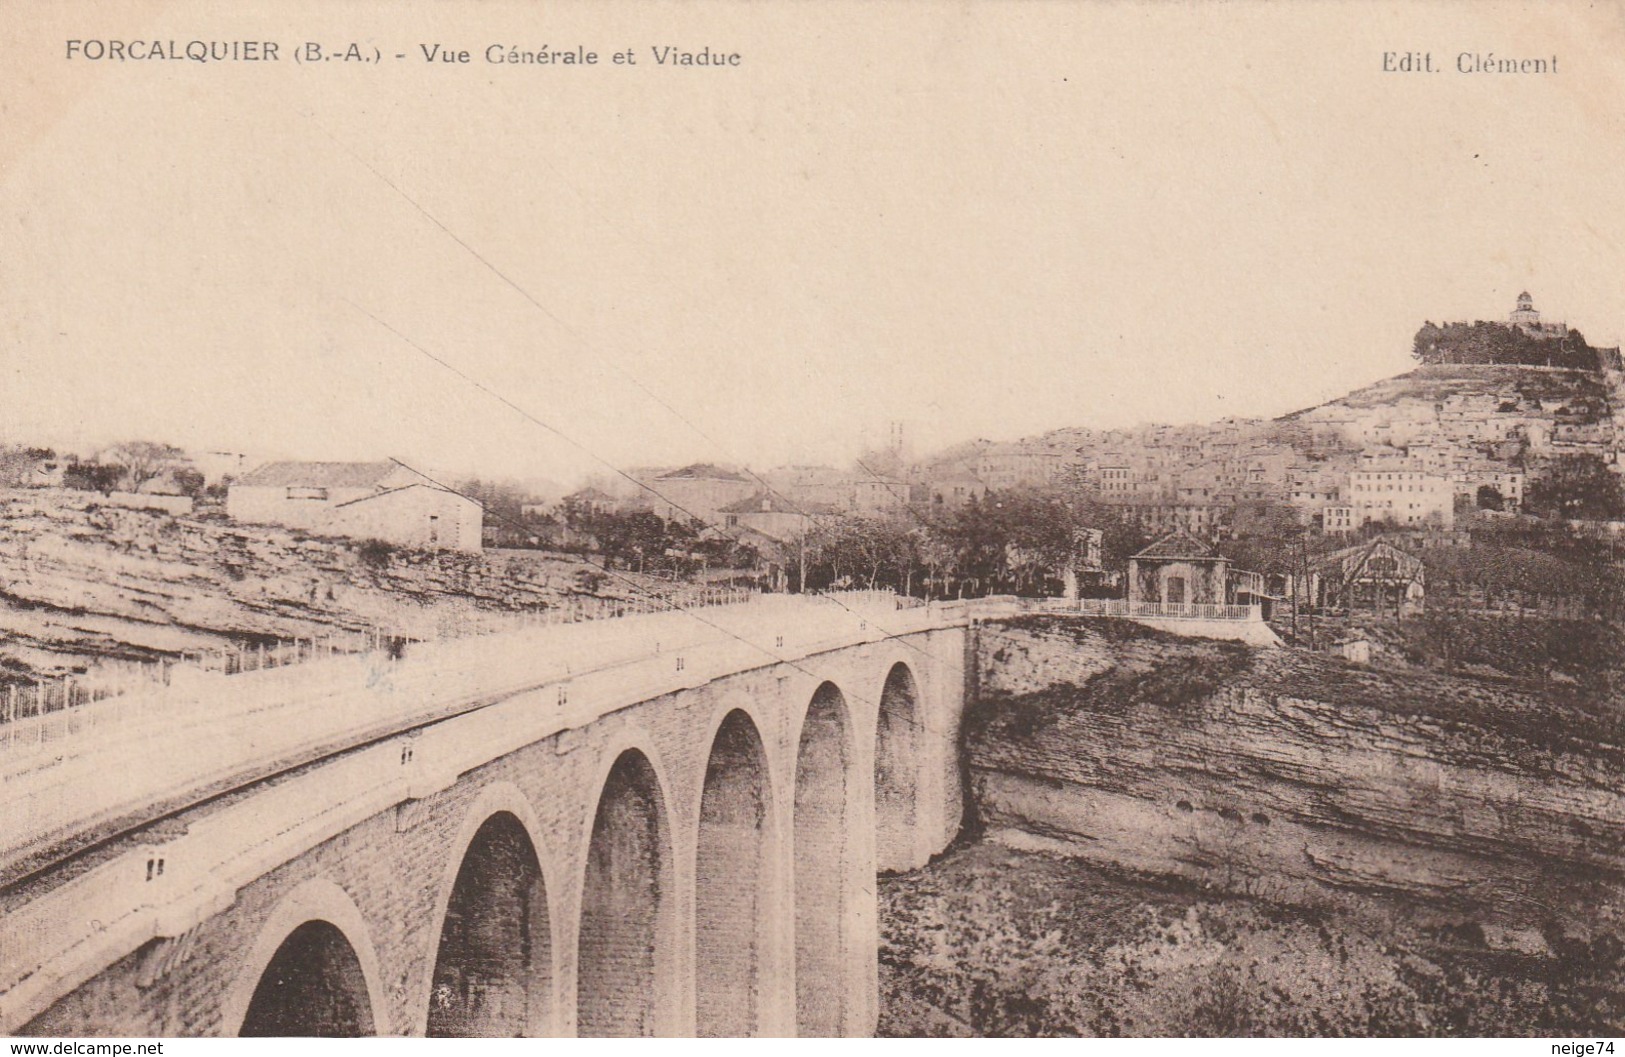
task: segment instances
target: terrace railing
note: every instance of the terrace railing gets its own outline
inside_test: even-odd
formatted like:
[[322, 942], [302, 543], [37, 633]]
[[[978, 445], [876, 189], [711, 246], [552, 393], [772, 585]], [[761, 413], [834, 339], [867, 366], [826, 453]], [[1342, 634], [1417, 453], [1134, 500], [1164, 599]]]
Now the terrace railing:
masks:
[[1232, 621], [1262, 621], [1262, 607], [1255, 605], [1130, 601], [1122, 599], [1079, 599], [1075, 600], [1052, 600], [1044, 607], [1047, 611], [1079, 613], [1083, 615], [1126, 618], [1192, 619]]

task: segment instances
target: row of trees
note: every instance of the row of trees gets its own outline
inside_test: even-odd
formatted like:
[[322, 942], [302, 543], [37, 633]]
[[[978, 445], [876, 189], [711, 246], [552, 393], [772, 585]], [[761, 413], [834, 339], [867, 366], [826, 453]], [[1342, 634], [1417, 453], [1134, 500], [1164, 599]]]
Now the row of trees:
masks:
[[713, 569], [755, 569], [762, 559], [756, 549], [723, 535], [704, 532], [679, 520], [665, 521], [649, 510], [617, 512], [582, 506], [567, 506], [558, 518], [530, 518], [529, 523], [537, 525], [564, 550], [590, 550], [601, 555], [606, 567], [682, 577]]
[[1413, 357], [1422, 364], [1498, 364], [1558, 367], [1586, 370], [1599, 370], [1600, 358], [1597, 350], [1588, 345], [1581, 331], [1571, 329], [1562, 337], [1535, 337], [1514, 326], [1496, 322], [1476, 321], [1472, 323], [1458, 322], [1436, 325], [1430, 321], [1423, 324], [1413, 339]]
[[68, 488], [106, 493], [118, 490], [136, 492], [162, 478], [176, 494], [198, 497], [205, 492], [205, 478], [182, 449], [170, 444], [150, 441], [129, 441], [111, 447], [95, 459], [82, 461], [70, 456], [61, 456], [49, 447], [14, 447], [0, 451], [0, 484], [10, 487], [25, 487], [37, 480], [42, 464], [65, 460], [62, 483]]
[[[523, 521], [550, 546], [600, 553], [612, 567], [684, 575], [702, 568], [753, 568], [782, 558], [785, 583], [812, 589], [852, 586], [893, 589], [907, 594], [952, 597], [997, 593], [1052, 594], [1061, 590], [1067, 569], [1081, 566], [1089, 529], [1101, 532], [1099, 559], [1106, 574], [1124, 571], [1128, 558], [1150, 542], [1151, 536], [1117, 509], [1078, 487], [994, 491], [961, 507], [869, 515], [854, 514], [814, 520], [804, 540], [790, 540], [783, 555], [764, 555], [722, 533], [704, 532], [678, 521], [666, 522], [649, 511], [616, 513], [585, 507], [565, 508], [557, 518], [529, 516]], [[1227, 519], [1220, 548], [1238, 567], [1265, 573], [1298, 573], [1314, 555], [1351, 544], [1347, 537], [1324, 537], [1312, 532], [1295, 509], [1283, 502], [1240, 503]], [[1596, 456], [1563, 456], [1547, 465], [1528, 488], [1525, 508], [1552, 518], [1610, 519], [1625, 516], [1625, 495], [1616, 476]], [[1403, 531], [1396, 524], [1369, 524], [1357, 537]], [[1478, 505], [1494, 507], [1494, 497], [1485, 495]]]
[[908, 594], [953, 597], [1005, 592], [1039, 594], [1058, 591], [1067, 568], [1082, 560], [1086, 530], [1101, 531], [1101, 558], [1106, 570], [1121, 570], [1129, 556], [1145, 546], [1148, 537], [1114, 510], [1086, 497], [1053, 490], [1015, 489], [992, 493], [952, 510], [834, 518], [819, 521], [807, 534], [804, 571], [800, 549], [789, 557], [789, 580], [812, 589], [851, 586], [894, 589]]

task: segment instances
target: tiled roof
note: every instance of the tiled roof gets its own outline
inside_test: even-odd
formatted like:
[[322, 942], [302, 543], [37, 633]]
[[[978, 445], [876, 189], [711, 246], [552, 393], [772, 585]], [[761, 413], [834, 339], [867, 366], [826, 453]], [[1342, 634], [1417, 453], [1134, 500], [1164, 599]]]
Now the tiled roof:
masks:
[[814, 515], [819, 514], [833, 514], [837, 509], [829, 504], [813, 502], [793, 502], [785, 498], [758, 491], [751, 496], [722, 507], [719, 512], [728, 514], [781, 513]]
[[1163, 537], [1133, 556], [1137, 559], [1171, 559], [1186, 558], [1212, 559], [1221, 557], [1212, 547], [1183, 531], [1179, 531]]
[[259, 487], [369, 488], [380, 485], [400, 468], [393, 462], [309, 462], [287, 461], [264, 464], [244, 476], [235, 483], [242, 486]]
[[732, 471], [707, 463], [697, 463], [661, 474], [658, 480], [717, 480], [733, 482], [746, 482], [746, 478]]

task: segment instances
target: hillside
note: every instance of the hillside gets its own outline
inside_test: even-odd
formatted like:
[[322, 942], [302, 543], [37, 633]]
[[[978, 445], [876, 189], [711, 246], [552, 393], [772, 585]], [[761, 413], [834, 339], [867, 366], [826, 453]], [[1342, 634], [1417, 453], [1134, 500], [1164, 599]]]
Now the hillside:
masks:
[[1561, 407], [1578, 418], [1595, 421], [1607, 416], [1610, 403], [1608, 390], [1602, 375], [1592, 371], [1507, 365], [1439, 365], [1422, 367], [1369, 385], [1318, 407], [1301, 410], [1282, 417], [1286, 422], [1330, 408], [1371, 409], [1411, 401], [1433, 403], [1476, 398], [1495, 401], [1497, 410], [1506, 413], [1539, 411]]
[[[1625, 373], [1606, 357], [1607, 370], [1501, 364], [1430, 364], [1375, 382], [1326, 402], [1268, 419], [1228, 419], [1197, 425], [1142, 424], [1131, 428], [1100, 431], [1073, 426], [1024, 437], [1016, 447], [1098, 457], [1107, 451], [1130, 462], [1145, 460], [1139, 472], [1159, 471], [1136, 483], [1170, 479], [1168, 471], [1194, 467], [1240, 450], [1271, 448], [1296, 454], [1312, 470], [1329, 451], [1351, 455], [1375, 449], [1420, 447], [1446, 449], [1524, 469], [1564, 453], [1608, 454], [1625, 434]], [[1273, 482], [1278, 491], [1289, 491], [1282, 480]]]
[[[0, 680], [85, 670], [88, 666], [151, 661], [193, 651], [374, 628], [415, 636], [433, 635], [439, 627], [506, 620], [504, 614], [580, 598], [592, 566], [578, 559], [532, 551], [473, 555], [403, 551], [214, 518], [191, 518], [99, 505], [95, 493], [42, 490], [0, 491]], [[604, 596], [626, 595], [611, 581], [601, 585]]]

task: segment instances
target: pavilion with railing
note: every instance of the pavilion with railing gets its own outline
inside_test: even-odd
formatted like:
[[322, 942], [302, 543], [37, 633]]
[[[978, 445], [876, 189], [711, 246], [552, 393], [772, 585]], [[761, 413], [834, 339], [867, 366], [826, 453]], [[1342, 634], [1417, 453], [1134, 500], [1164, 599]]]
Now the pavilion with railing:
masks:
[[1125, 615], [1207, 619], [1258, 619], [1262, 601], [1268, 597], [1264, 577], [1260, 573], [1231, 569], [1229, 559], [1207, 543], [1181, 530], [1160, 538], [1130, 558]]
[[1249, 621], [1263, 620], [1259, 604], [1210, 603], [1176, 603], [1133, 601], [1122, 599], [1077, 599], [1055, 609], [1090, 616], [1101, 616], [1131, 618]]

